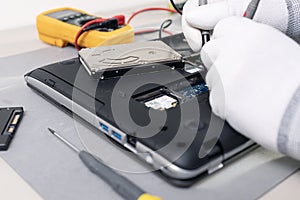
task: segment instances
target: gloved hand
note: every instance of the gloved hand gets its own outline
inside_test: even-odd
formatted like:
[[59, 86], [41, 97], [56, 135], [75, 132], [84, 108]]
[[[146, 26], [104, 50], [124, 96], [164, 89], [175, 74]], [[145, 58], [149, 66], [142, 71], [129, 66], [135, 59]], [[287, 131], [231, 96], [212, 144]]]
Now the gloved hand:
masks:
[[[206, 79], [208, 85], [211, 90], [210, 98], [210, 102], [213, 112], [222, 118], [227, 120], [231, 126], [241, 133], [263, 146], [269, 149], [283, 153], [300, 160], [300, 59], [300, 46], [296, 42], [277, 30], [269, 26], [257, 23], [251, 20], [240, 17], [231, 17], [220, 21], [216, 26], [211, 40], [203, 46], [201, 53], [201, 57], [205, 65], [209, 69]], [[292, 112], [298, 113], [295, 117]]]
[[[246, 9], [251, 0], [208, 0], [208, 5], [199, 6], [198, 4], [199, 0], [188, 0], [183, 8], [182, 25], [183, 32], [189, 44], [194, 51], [199, 51], [202, 46], [202, 38], [199, 29], [208, 30], [212, 30], [215, 26], [220, 20], [230, 16], [243, 16]], [[258, 7], [253, 19], [255, 21], [270, 25], [271, 26], [276, 28], [285, 33], [287, 32], [289, 20], [289, 12], [288, 7], [286, 2], [291, 0], [261, 0]]]

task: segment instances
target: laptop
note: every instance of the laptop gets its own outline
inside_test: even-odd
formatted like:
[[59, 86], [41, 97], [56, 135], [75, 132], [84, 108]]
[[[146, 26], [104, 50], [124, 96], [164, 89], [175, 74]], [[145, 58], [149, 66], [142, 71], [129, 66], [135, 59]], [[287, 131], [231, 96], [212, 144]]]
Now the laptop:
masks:
[[204, 176], [209, 175], [223, 168], [226, 164], [256, 147], [255, 143], [237, 132], [225, 121], [214, 115], [209, 104], [209, 91], [204, 81], [205, 71], [201, 66], [200, 56], [189, 48], [182, 34], [162, 38], [162, 41], [181, 54], [184, 59], [184, 67], [172, 67], [157, 63], [152, 64], [153, 71], [137, 67], [121, 75], [102, 79], [96, 79], [90, 76], [78, 57], [38, 68], [26, 74], [25, 79], [27, 85], [42, 96], [62, 109], [82, 119], [97, 130], [97, 134], [105, 134], [118, 145], [128, 150], [156, 170], [165, 180], [179, 187], [188, 187]]

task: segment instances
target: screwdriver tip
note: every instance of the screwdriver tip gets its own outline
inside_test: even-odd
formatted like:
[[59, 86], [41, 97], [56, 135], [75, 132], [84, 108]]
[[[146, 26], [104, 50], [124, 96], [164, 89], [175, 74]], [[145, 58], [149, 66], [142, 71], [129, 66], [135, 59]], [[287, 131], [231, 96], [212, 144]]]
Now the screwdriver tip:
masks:
[[72, 149], [77, 153], [81, 152], [80, 151], [79, 149], [72, 144], [62, 136], [52, 129], [50, 128], [47, 129], [56, 137]]
[[48, 129], [53, 135], [55, 132], [53, 129], [49, 128]]

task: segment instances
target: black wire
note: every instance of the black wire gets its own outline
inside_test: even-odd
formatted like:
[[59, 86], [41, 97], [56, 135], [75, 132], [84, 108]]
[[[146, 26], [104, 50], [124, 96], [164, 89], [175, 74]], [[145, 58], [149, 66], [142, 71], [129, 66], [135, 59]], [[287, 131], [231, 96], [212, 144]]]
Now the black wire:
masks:
[[168, 19], [164, 21], [161, 25], [159, 31], [159, 39], [162, 39], [162, 34], [163, 30], [169, 27], [169, 25], [170, 27], [173, 21], [170, 19]]
[[174, 9], [181, 15], [182, 15], [182, 11], [177, 7], [173, 0], [170, 0], [170, 2]]

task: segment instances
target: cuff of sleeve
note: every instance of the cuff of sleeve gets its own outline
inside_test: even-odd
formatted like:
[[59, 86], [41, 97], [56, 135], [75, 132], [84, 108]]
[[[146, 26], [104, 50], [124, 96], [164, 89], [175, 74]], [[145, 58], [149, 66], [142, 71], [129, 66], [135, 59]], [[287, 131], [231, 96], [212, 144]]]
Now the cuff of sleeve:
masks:
[[299, 44], [300, 42], [300, 0], [286, 0], [288, 12], [288, 20], [287, 35], [292, 38], [296, 40]]
[[290, 156], [298, 160], [300, 160], [300, 84], [296, 91], [288, 106], [282, 119], [280, 127], [278, 134], [277, 143], [278, 150], [282, 153]]

